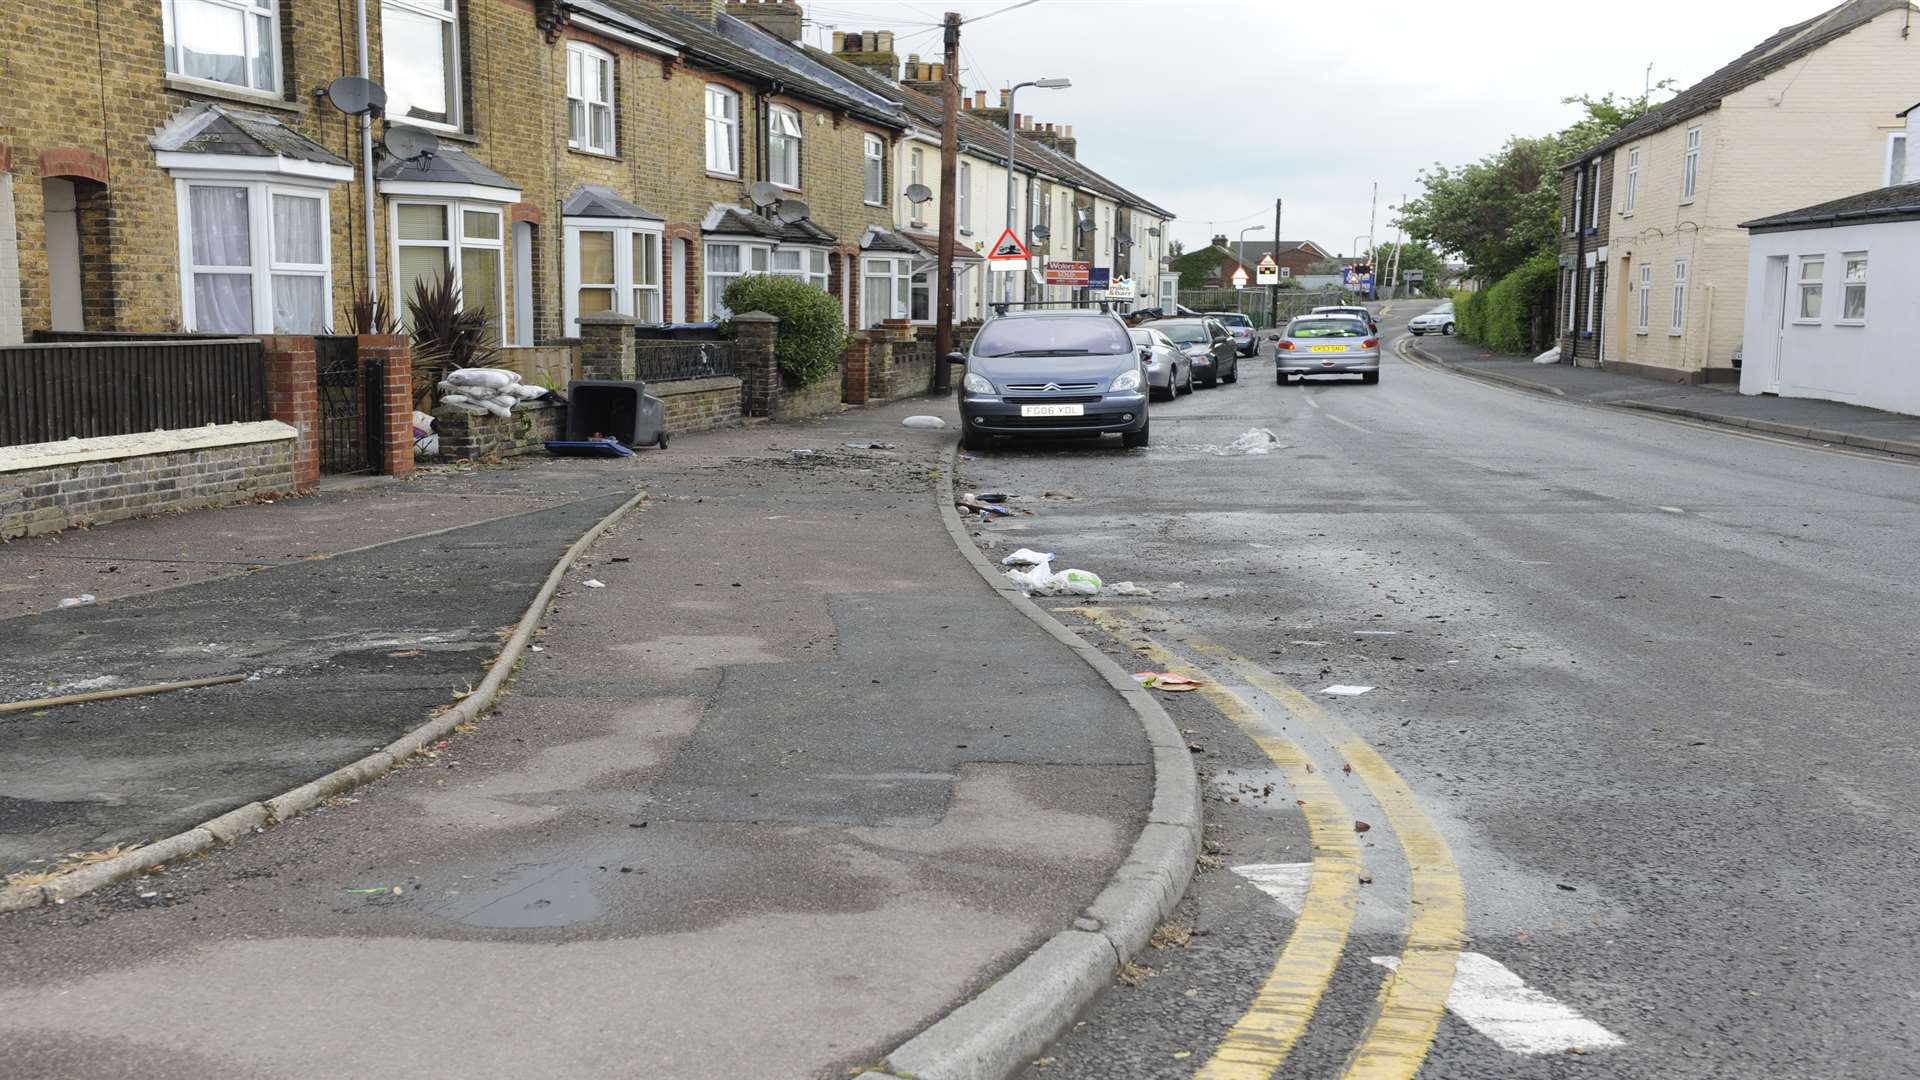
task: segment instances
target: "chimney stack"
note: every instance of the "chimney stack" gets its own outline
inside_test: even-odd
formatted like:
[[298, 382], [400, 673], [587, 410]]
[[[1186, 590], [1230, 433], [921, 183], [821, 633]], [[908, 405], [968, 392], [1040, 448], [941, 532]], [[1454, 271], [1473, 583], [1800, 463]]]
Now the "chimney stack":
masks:
[[721, 12], [725, 6], [725, 0], [659, 0], [660, 5], [710, 29], [714, 27]]
[[834, 54], [837, 59], [863, 68], [891, 81], [899, 78], [899, 60], [893, 51], [894, 37], [892, 31], [868, 32], [834, 33]]

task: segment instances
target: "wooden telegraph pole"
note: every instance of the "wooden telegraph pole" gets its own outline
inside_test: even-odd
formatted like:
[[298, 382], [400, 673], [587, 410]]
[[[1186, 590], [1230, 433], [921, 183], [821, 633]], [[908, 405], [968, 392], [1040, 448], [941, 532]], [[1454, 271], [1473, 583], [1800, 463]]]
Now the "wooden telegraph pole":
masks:
[[[1277, 196], [1276, 200], [1273, 239], [1273, 257], [1276, 262], [1280, 253], [1282, 212], [1283, 200]], [[1279, 286], [1276, 282], [1270, 285], [1270, 322], [1269, 329], [1278, 329]]]
[[936, 348], [933, 391], [944, 394], [951, 388], [951, 366], [946, 358], [954, 349], [953, 271], [956, 230], [956, 175], [957, 169], [959, 93], [958, 74], [960, 63], [960, 14], [948, 11], [944, 19], [945, 65], [942, 91], [943, 113], [940, 172]]

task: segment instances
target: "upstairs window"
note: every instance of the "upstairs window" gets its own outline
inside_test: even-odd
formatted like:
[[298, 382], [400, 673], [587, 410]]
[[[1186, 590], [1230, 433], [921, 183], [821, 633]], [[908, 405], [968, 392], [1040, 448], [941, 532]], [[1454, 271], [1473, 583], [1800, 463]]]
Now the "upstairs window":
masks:
[[1575, 172], [1575, 184], [1573, 200], [1573, 209], [1568, 230], [1569, 234], [1577, 232], [1581, 221], [1584, 204], [1586, 175], [1584, 169]]
[[274, 94], [280, 92], [279, 39], [276, 0], [162, 0], [166, 69], [171, 74]]
[[1649, 331], [1650, 317], [1650, 300], [1652, 277], [1652, 269], [1650, 264], [1642, 264], [1639, 269], [1637, 325], [1636, 329], [1638, 334], [1645, 334]]
[[739, 94], [725, 87], [710, 84], [705, 87], [705, 166], [708, 171], [733, 176], [739, 175], [740, 169], [739, 148]]
[[1591, 168], [1591, 179], [1589, 184], [1590, 196], [1589, 216], [1587, 226], [1590, 231], [1597, 231], [1600, 212], [1600, 179], [1599, 166], [1596, 162]]
[[[1909, 145], [1906, 132], [1895, 132], [1890, 134], [1888, 147], [1886, 177], [1886, 184], [1890, 186], [1907, 182]], [[1920, 174], [1916, 174], [1914, 180], [1920, 180]]]
[[879, 206], [884, 205], [884, 144], [879, 137], [868, 133], [863, 140], [864, 201], [869, 205]]
[[1692, 201], [1696, 194], [1701, 147], [1701, 127], [1693, 127], [1686, 131], [1686, 146], [1683, 170], [1682, 194], [1681, 199], [1683, 203]]
[[958, 184], [956, 194], [958, 228], [964, 232], [970, 232], [972, 227], [971, 202], [971, 162], [960, 162], [958, 168]]
[[775, 184], [789, 188], [799, 188], [801, 181], [801, 158], [802, 128], [799, 113], [789, 108], [774, 106], [768, 112], [769, 146], [769, 179]]
[[389, 95], [386, 116], [430, 126], [456, 130], [461, 125], [458, 34], [456, 0], [382, 0], [383, 83]]
[[1634, 211], [1637, 199], [1638, 178], [1640, 165], [1640, 150], [1636, 148], [1628, 152], [1628, 168], [1623, 190], [1622, 205], [1622, 216], [1630, 216]]
[[569, 43], [567, 50], [567, 88], [570, 147], [608, 155], [615, 153], [614, 119], [614, 65], [612, 56], [597, 49], [578, 43]]

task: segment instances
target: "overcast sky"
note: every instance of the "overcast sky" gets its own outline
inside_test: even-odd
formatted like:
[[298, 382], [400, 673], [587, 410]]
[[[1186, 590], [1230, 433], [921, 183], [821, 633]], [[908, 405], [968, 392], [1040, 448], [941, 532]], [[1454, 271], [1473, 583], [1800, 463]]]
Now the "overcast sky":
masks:
[[[1533, 0], [1466, 0], [1456, 3], [1299, 0], [1041, 0], [963, 28], [963, 89], [993, 89], [1040, 77], [1070, 77], [1070, 90], [1021, 90], [1016, 109], [1041, 121], [1073, 124], [1083, 162], [1178, 215], [1173, 234], [1190, 247], [1255, 224], [1248, 241], [1270, 236], [1275, 196], [1285, 198], [1284, 234], [1344, 253], [1367, 231], [1372, 184], [1380, 183], [1376, 237], [1391, 240], [1389, 206], [1416, 192], [1416, 174], [1433, 163], [1462, 164], [1494, 151], [1511, 134], [1544, 134], [1565, 125], [1575, 112], [1560, 99], [1576, 94], [1639, 93], [1650, 62], [1654, 77], [1687, 86], [1784, 26], [1822, 12], [1829, 0], [1611, 0], [1600, 7], [1560, 8]], [[809, 21], [807, 41], [827, 46], [829, 31], [895, 30], [896, 52], [940, 60], [939, 18], [948, 9], [974, 19], [1006, 8], [1016, 0], [800, 0]]]

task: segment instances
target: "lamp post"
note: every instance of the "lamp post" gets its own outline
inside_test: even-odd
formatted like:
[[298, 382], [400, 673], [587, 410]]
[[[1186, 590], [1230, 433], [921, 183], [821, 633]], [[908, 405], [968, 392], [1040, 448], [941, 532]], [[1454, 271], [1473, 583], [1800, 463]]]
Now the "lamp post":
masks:
[[1240, 230], [1238, 242], [1237, 260], [1242, 266], [1246, 265], [1244, 249], [1244, 237], [1249, 232], [1266, 230], [1266, 225], [1253, 225]]
[[[1014, 109], [1017, 92], [1020, 88], [1030, 87], [1055, 89], [1071, 87], [1070, 79], [1063, 78], [1042, 78], [1035, 80], [1019, 83], [1009, 89], [1007, 97], [1007, 126], [1009, 131], [1007, 162], [1008, 177], [1007, 184], [1007, 212], [1006, 225], [1009, 230], [1014, 229], [1016, 220], [1015, 161], [1015, 143], [1017, 134]], [[1009, 274], [1004, 284], [1003, 299], [1011, 303], [1013, 279]]]

